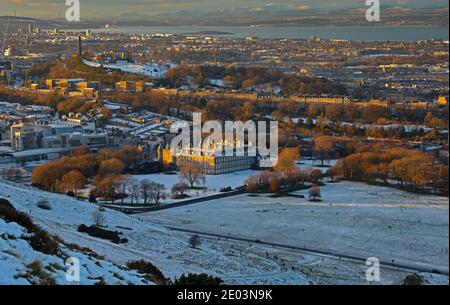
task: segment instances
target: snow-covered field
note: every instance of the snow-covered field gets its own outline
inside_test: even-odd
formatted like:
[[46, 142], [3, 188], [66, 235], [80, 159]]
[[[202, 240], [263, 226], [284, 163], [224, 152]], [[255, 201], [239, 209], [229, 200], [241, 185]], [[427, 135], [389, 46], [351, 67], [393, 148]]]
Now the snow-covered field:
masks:
[[[248, 177], [253, 174], [257, 173], [259, 171], [247, 170], [234, 173], [227, 174], [221, 175], [206, 175], [206, 181], [204, 190], [191, 190], [186, 193], [191, 197], [189, 198], [203, 197], [201, 196], [211, 195], [219, 193], [222, 188], [226, 187], [230, 187], [235, 188], [241, 186], [245, 184]], [[152, 174], [148, 175], [134, 175], [131, 177], [139, 181], [145, 179], [157, 182], [164, 185], [166, 189], [166, 192], [170, 193], [170, 191], [173, 185], [182, 180], [178, 174]], [[170, 199], [166, 199], [163, 203], [167, 203], [176, 202], [177, 200]]]
[[312, 168], [321, 170], [322, 173], [325, 173], [329, 167], [335, 166], [338, 160], [334, 159], [328, 160], [324, 160], [324, 167], [321, 167], [321, 160], [303, 159], [298, 164], [298, 165], [302, 170], [309, 169], [307, 168]]
[[[218, 175], [206, 175], [205, 190], [190, 190], [187, 194], [192, 198], [216, 194], [220, 192], [220, 189], [227, 187], [237, 188], [245, 184], [249, 176], [260, 173], [259, 171], [251, 170], [246, 170], [233, 173]], [[173, 185], [181, 180], [180, 176], [177, 174], [151, 174], [149, 175], [134, 175], [131, 177], [137, 180], [148, 179], [164, 185], [168, 193]], [[302, 160], [298, 165], [301, 169], [313, 168], [317, 168], [324, 172], [329, 168], [327, 167], [319, 167], [322, 161], [318, 160], [305, 160]], [[324, 160], [324, 166], [334, 166], [337, 160]], [[163, 203], [170, 203], [178, 200], [166, 199]]]
[[[363, 257], [377, 257], [383, 261], [391, 262], [448, 271], [449, 257], [449, 203], [448, 198], [412, 194], [390, 188], [366, 185], [361, 183], [343, 182], [325, 185], [322, 189], [323, 203], [312, 203], [305, 199], [288, 197], [278, 198], [262, 195], [255, 197], [247, 194], [198, 204], [144, 214], [138, 216], [146, 220], [172, 226], [206, 232], [231, 235], [296, 246], [302, 246], [333, 251], [338, 253]], [[296, 192], [307, 196], [308, 190]]]
[[[0, 196], [8, 199], [19, 210], [31, 215], [34, 222], [53, 234], [60, 236], [64, 241], [87, 247], [104, 256], [106, 260], [122, 265], [131, 259], [145, 259], [159, 267], [167, 277], [173, 278], [189, 272], [198, 273], [203, 272], [221, 277], [229, 284], [307, 284], [311, 283], [324, 284], [366, 284], [365, 273], [367, 267], [363, 264], [293, 251], [241, 242], [226, 241], [222, 239], [202, 237], [202, 244], [195, 250], [188, 245], [189, 234], [171, 231], [148, 220], [153, 217], [160, 221], [166, 217], [158, 213], [153, 216], [146, 215], [145, 220], [139, 216], [131, 217], [116, 211], [108, 210], [104, 212], [105, 224], [110, 229], [123, 231], [123, 237], [130, 239], [128, 243], [118, 245], [77, 232], [78, 224], [92, 224], [91, 216], [98, 206], [61, 195], [48, 193], [32, 188], [0, 181]], [[220, 227], [221, 222], [211, 222], [218, 216], [213, 207], [217, 208], [217, 203], [201, 205], [209, 214], [203, 217], [203, 222], [208, 225], [208, 230], [215, 227]], [[383, 271], [382, 284], [399, 283], [405, 276], [406, 272], [387, 269]], [[245, 205], [246, 196], [229, 199], [229, 204], [237, 207], [241, 204]], [[44, 199], [51, 204], [51, 210], [42, 210], [37, 207], [37, 202]], [[259, 218], [253, 214], [244, 222], [249, 226], [255, 226]], [[30, 257], [22, 259], [27, 262], [40, 255], [24, 249]], [[96, 275], [109, 272], [107, 266], [103, 269], [96, 269]], [[241, 214], [246, 215], [246, 209], [239, 209], [234, 215]], [[264, 204], [263, 198], [253, 198], [260, 204]], [[167, 211], [171, 213], [185, 210], [181, 208]], [[1, 243], [0, 252], [4, 252], [5, 245]], [[247, 226], [241, 223], [237, 228], [241, 228]], [[182, 215], [194, 215], [185, 211]], [[9, 283], [9, 275], [4, 275]], [[196, 205], [188, 207], [197, 209]], [[0, 265], [5, 263], [0, 259]]]
[[[174, 66], [170, 64], [165, 65], [151, 64], [138, 64], [126, 62], [116, 62], [118, 63], [106, 64], [102, 64], [106, 68], [113, 69], [117, 69], [121, 71], [135, 74], [139, 74], [147, 76], [155, 77], [156, 78], [160, 78], [167, 72], [168, 68]], [[100, 63], [84, 60], [84, 63], [90, 66], [96, 67], [100, 67], [101, 65]]]

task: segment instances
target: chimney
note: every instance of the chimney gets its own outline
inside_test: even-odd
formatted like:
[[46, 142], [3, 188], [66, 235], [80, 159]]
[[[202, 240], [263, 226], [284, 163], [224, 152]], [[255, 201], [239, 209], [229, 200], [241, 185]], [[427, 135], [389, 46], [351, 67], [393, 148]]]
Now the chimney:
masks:
[[81, 57], [82, 55], [83, 50], [82, 49], [82, 39], [80, 35], [78, 38], [78, 56]]

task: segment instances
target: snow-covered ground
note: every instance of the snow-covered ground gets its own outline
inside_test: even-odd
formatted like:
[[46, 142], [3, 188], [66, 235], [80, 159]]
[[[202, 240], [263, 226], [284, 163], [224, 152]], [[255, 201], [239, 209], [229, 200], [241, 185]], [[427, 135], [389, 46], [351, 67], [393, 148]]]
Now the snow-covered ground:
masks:
[[[0, 285], [22, 285], [43, 283], [30, 269], [29, 265], [35, 262], [39, 262], [42, 268], [43, 272], [47, 273], [58, 285], [69, 285], [73, 284], [90, 285], [98, 283], [102, 280], [106, 284], [118, 285], [123, 284], [130, 284], [137, 285], [148, 284], [150, 283], [135, 271], [128, 270], [126, 267], [114, 265], [110, 262], [93, 257], [80, 252], [69, 249], [65, 246], [60, 244], [60, 249], [63, 253], [56, 255], [48, 255], [37, 251], [33, 249], [25, 238], [30, 234], [27, 231], [16, 223], [7, 223], [0, 217]], [[80, 273], [79, 282], [68, 281], [66, 277], [66, 271], [70, 265], [66, 265], [66, 259], [70, 257], [79, 259]]]
[[[265, 241], [328, 250], [339, 253], [364, 257], [377, 257], [383, 261], [391, 262], [440, 270], [448, 271], [449, 257], [449, 203], [448, 198], [412, 194], [390, 188], [366, 185], [361, 183], [343, 182], [328, 184], [322, 188], [323, 203], [312, 203], [305, 199], [289, 197], [275, 198], [265, 195], [242, 195], [172, 209], [147, 213], [138, 216], [142, 219], [167, 225], [217, 234], [227, 234]], [[295, 192], [307, 196], [308, 190]]]
[[[239, 187], [245, 184], [249, 176], [260, 173], [259, 171], [251, 170], [246, 170], [233, 173], [218, 175], [206, 175], [205, 190], [190, 190], [187, 194], [192, 198], [207, 196], [219, 193], [222, 188], [230, 187], [235, 188]], [[178, 174], [151, 174], [149, 175], [134, 175], [133, 178], [139, 181], [144, 179], [148, 179], [164, 185], [168, 193], [174, 184], [182, 180]], [[329, 167], [318, 167], [322, 164], [320, 160], [316, 160], [304, 159], [297, 165], [303, 170], [310, 168], [320, 169], [324, 173]], [[334, 166], [337, 160], [324, 160], [324, 166]], [[168, 203], [176, 202], [177, 200], [168, 199], [163, 202]]]
[[[148, 220], [155, 217], [159, 222], [166, 217], [161, 214], [131, 217], [116, 211], [108, 210], [104, 212], [106, 225], [112, 230], [119, 230], [123, 232], [123, 237], [129, 239], [128, 243], [118, 245], [77, 232], [77, 227], [81, 224], [92, 224], [91, 216], [99, 208], [92, 204], [57, 194], [47, 193], [31, 187], [0, 181], [0, 196], [8, 199], [19, 210], [31, 215], [33, 221], [51, 233], [60, 236], [64, 241], [87, 247], [104, 256], [106, 260], [122, 265], [131, 259], [144, 259], [151, 262], [161, 269], [164, 274], [172, 279], [188, 272], [199, 273], [203, 272], [221, 277], [229, 284], [367, 284], [365, 277], [366, 265], [359, 263], [334, 259], [320, 256], [248, 243], [220, 240], [216, 238], [202, 237], [202, 244], [195, 250], [188, 245], [189, 234], [169, 230]], [[241, 209], [240, 204], [246, 205], [246, 197], [229, 198], [227, 206], [238, 208], [234, 214], [238, 220], [237, 214], [247, 215], [244, 222], [239, 224], [237, 228], [254, 227], [260, 218], [253, 213], [249, 216], [245, 209]], [[228, 215], [218, 221], [214, 208], [224, 212], [214, 201], [201, 206], [210, 214], [203, 215], [203, 222], [208, 225], [208, 232], [221, 225]], [[382, 274], [382, 284], [399, 283], [405, 276], [406, 272], [386, 269]], [[37, 201], [46, 199], [51, 205], [52, 210], [43, 210], [37, 207]], [[168, 211], [185, 211], [183, 219], [187, 219], [193, 215], [181, 208]], [[40, 255], [26, 250], [30, 257], [26, 262]], [[108, 273], [108, 266], [97, 270], [96, 273]], [[254, 198], [253, 201], [264, 205], [264, 198]], [[293, 217], [288, 217], [284, 223], [289, 230], [288, 222]], [[7, 283], [11, 280], [10, 275], [5, 275]], [[0, 244], [0, 251], [5, 249], [5, 244]], [[199, 209], [195, 205], [188, 208]], [[283, 235], [277, 236], [282, 241]], [[214, 218], [217, 222], [211, 222]]]
[[[186, 193], [191, 197], [189, 198], [203, 197], [201, 196], [211, 195], [219, 193], [222, 188], [229, 187], [236, 188], [245, 184], [248, 177], [253, 174], [257, 173], [259, 171], [247, 170], [234, 173], [227, 174], [221, 175], [206, 175], [206, 181], [204, 190], [191, 190]], [[181, 177], [177, 174], [152, 174], [148, 175], [136, 175], [130, 176], [139, 181], [145, 179], [157, 182], [164, 185], [166, 189], [166, 192], [170, 193], [172, 186], [178, 182], [182, 181]], [[178, 200], [168, 199], [163, 201], [166, 203], [176, 202]]]
[[[117, 69], [121, 71], [135, 74], [139, 74], [156, 78], [161, 78], [167, 72], [168, 68], [174, 66], [170, 64], [163, 65], [155, 64], [140, 64], [125, 62], [116, 62], [118, 63], [107, 64], [103, 64], [103, 67], [111, 69]], [[100, 67], [101, 65], [100, 63], [84, 60], [84, 63], [90, 66], [95, 67]]]
[[324, 165], [325, 166], [321, 167], [321, 160], [306, 159], [302, 159], [298, 165], [302, 170], [304, 170], [310, 168], [318, 169], [322, 171], [322, 174], [326, 172], [328, 168], [336, 165], [337, 161], [336, 159], [324, 160]]

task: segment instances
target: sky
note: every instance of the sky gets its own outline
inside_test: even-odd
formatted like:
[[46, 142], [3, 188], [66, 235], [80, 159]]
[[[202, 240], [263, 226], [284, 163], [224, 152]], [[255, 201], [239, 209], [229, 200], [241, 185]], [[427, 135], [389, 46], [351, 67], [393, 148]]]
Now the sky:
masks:
[[[274, 11], [284, 9], [292, 11], [306, 12], [318, 9], [327, 11], [345, 8], [365, 8], [365, 0], [79, 0], [81, 4], [81, 17], [92, 18], [96, 16], [101, 17], [115, 17], [125, 14], [128, 16], [135, 14], [140, 15], [154, 15], [166, 13], [175, 13], [181, 11], [187, 11], [199, 14], [217, 11], [224, 10], [232, 14], [233, 11]], [[66, 10], [65, 3], [66, 0], [0, 0], [0, 15], [14, 15], [14, 11], [20, 16], [24, 16], [42, 18], [57, 18], [59, 14], [64, 15]], [[380, 0], [381, 4], [406, 8], [427, 7], [431, 6], [448, 7], [448, 0]]]

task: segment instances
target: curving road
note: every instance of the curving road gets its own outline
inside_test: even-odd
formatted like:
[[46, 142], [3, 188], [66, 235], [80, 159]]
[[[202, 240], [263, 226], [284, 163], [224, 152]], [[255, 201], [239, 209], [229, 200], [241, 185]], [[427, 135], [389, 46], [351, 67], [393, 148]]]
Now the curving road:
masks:
[[[345, 260], [366, 263], [367, 258], [356, 256], [337, 253], [332, 251], [315, 249], [306, 247], [302, 247], [277, 243], [264, 241], [257, 239], [253, 239], [242, 237], [205, 232], [164, 225], [168, 229], [181, 232], [201, 235], [207, 237], [222, 238], [222, 239], [253, 243], [263, 245], [286, 249], [300, 251], [306, 253], [323, 256], [340, 260]], [[410, 265], [400, 264], [393, 262], [380, 261], [380, 267], [385, 268], [417, 272], [422, 272], [440, 274], [449, 275], [448, 270], [424, 268], [424, 267]]]

